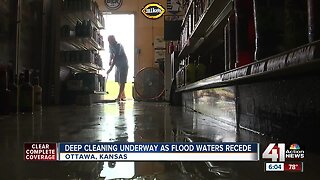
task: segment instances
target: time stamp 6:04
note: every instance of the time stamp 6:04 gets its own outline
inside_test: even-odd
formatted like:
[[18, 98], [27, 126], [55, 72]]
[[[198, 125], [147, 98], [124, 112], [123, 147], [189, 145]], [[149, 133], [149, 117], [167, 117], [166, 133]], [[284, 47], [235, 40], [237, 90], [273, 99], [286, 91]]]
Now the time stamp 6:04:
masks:
[[299, 172], [303, 172], [303, 162], [299, 162], [297, 163], [265, 163], [265, 171], [286, 171]]

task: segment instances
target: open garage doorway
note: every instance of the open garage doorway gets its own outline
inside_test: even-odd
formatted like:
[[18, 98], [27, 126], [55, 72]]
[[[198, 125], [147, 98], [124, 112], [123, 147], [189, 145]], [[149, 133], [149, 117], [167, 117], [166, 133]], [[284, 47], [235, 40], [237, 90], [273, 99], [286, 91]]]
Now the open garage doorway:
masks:
[[[105, 21], [105, 29], [100, 32], [104, 38], [105, 50], [100, 53], [102, 57], [104, 69], [107, 71], [109, 68], [109, 61], [110, 57], [109, 50], [108, 35], [114, 35], [117, 41], [122, 44], [126, 53], [128, 60], [129, 65], [127, 82], [125, 88], [126, 100], [132, 100], [132, 89], [134, 78], [134, 67], [135, 63], [134, 62], [135, 58], [134, 53], [134, 39], [135, 35], [134, 28], [135, 30], [134, 23], [134, 14], [108, 14], [104, 15]], [[119, 85], [115, 81], [115, 67], [109, 75], [106, 84], [106, 91], [110, 93], [107, 95], [106, 99], [116, 99], [118, 94], [119, 89]]]

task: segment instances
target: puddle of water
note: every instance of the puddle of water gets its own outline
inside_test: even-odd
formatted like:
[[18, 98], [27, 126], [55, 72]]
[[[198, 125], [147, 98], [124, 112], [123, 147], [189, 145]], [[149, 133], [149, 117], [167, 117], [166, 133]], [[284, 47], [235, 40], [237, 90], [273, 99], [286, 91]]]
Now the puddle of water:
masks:
[[[23, 157], [23, 143], [35, 141], [50, 142], [133, 142], [226, 142], [234, 142], [238, 140], [259, 139], [249, 135], [243, 136], [244, 133], [238, 133], [231, 127], [192, 111], [187, 110], [180, 107], [171, 107], [164, 103], [148, 103], [128, 101], [121, 104], [116, 103], [98, 104], [86, 107], [79, 106], [53, 107], [44, 109], [41, 113], [6, 116], [0, 118], [0, 158], [0, 179], [118, 179], [162, 179], [167, 180], [177, 179], [182, 180], [197, 179], [201, 180], [210, 179], [218, 180], [241, 179], [256, 179], [260, 177], [271, 177], [268, 179], [280, 179], [287, 176], [276, 177], [263, 172], [263, 162], [218, 162], [118, 162], [114, 164], [106, 162], [24, 162]], [[290, 175], [295, 177], [299, 175]]]

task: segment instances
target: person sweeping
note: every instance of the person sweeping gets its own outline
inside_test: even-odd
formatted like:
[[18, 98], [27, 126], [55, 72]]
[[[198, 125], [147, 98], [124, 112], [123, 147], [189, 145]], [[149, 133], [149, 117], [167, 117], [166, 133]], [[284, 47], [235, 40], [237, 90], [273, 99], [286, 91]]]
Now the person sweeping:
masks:
[[116, 39], [114, 35], [109, 35], [108, 38], [109, 45], [110, 57], [109, 65], [110, 67], [107, 73], [109, 75], [115, 65], [116, 68], [115, 73], [115, 81], [118, 82], [119, 86], [119, 91], [118, 96], [116, 100], [121, 101], [125, 101], [126, 98], [124, 90], [125, 89], [125, 85], [127, 81], [128, 68], [128, 62], [126, 54], [122, 45], [116, 41]]

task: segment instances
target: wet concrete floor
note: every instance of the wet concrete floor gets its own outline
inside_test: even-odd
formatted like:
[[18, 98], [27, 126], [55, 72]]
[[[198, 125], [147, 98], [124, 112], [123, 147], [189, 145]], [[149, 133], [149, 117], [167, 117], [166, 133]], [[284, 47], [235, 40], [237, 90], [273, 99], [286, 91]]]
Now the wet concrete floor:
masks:
[[122, 179], [153, 180], [158, 179], [171, 180], [212, 179], [217, 180], [242, 179], [246, 180], [265, 179], [317, 179], [319, 169], [317, 165], [320, 159], [319, 153], [307, 153], [304, 161], [305, 173], [276, 173], [264, 172], [264, 162], [258, 162], [118, 162], [114, 163], [108, 162], [27, 162], [23, 160], [23, 142], [114, 142], [118, 141], [139, 142], [207, 141], [222, 142], [232, 142], [243, 141], [260, 142], [262, 147], [266, 147], [269, 142], [276, 142], [277, 140], [268, 138], [243, 130], [236, 131], [236, 128], [184, 108], [171, 106], [166, 103], [142, 102], [126, 101], [128, 102], [96, 104], [89, 106], [61, 106], [45, 108], [40, 112], [6, 116], [0, 116], [0, 141], [1, 145], [0, 152], [0, 179], [82, 179], [86, 180], [97, 179]]

